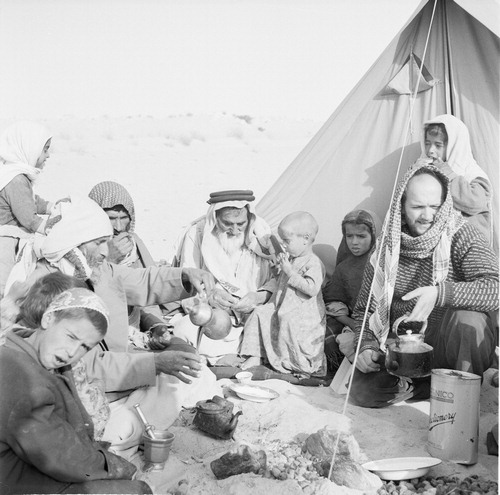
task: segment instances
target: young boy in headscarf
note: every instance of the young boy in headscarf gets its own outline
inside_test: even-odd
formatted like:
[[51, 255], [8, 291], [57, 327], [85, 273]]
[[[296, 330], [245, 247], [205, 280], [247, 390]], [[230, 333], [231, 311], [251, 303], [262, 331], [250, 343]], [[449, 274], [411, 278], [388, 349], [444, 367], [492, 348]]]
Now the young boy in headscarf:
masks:
[[0, 461], [0, 483], [5, 491], [16, 493], [151, 493], [149, 486], [141, 481], [131, 481], [137, 467], [107, 450], [106, 446], [94, 440], [93, 425], [76, 392], [71, 367], [102, 340], [107, 331], [109, 314], [102, 300], [86, 288], [73, 288], [58, 295], [45, 311], [36, 329], [15, 328], [7, 334], [5, 345], [0, 347], [1, 400]]

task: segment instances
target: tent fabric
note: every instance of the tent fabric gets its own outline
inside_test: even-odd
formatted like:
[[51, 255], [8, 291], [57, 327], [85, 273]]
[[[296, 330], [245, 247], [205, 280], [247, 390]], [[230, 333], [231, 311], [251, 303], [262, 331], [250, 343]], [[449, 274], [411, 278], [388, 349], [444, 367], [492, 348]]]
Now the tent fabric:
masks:
[[[257, 213], [266, 219], [274, 231], [284, 215], [297, 210], [309, 211], [321, 226], [316, 241], [338, 247], [341, 240], [341, 221], [346, 213], [355, 209], [371, 209], [383, 219], [389, 206], [394, 185], [420, 154], [419, 133], [423, 122], [437, 115], [451, 113], [461, 119], [469, 129], [474, 157], [491, 179], [494, 193], [495, 238], [498, 242], [499, 153], [500, 107], [499, 37], [487, 27], [492, 19], [478, 19], [453, 0], [429, 0], [423, 4], [313, 138], [267, 192], [257, 206]], [[384, 94], [384, 90], [407, 62], [412, 52], [421, 61], [436, 82], [430, 89], [417, 93], [411, 114], [411, 95]], [[500, 11], [496, 0], [483, 0], [489, 14]], [[430, 32], [427, 50], [424, 58], [424, 48], [430, 27]], [[401, 160], [400, 177], [395, 177]], [[433, 22], [430, 26], [434, 6], [436, 6]], [[456, 0], [465, 6], [468, 0]]]
[[417, 92], [425, 91], [430, 89], [439, 81], [433, 78], [427, 69], [416, 56], [412, 52], [403, 67], [387, 85], [385, 89], [382, 93], [384, 95], [392, 93], [401, 94], [412, 94], [418, 80], [418, 87]]

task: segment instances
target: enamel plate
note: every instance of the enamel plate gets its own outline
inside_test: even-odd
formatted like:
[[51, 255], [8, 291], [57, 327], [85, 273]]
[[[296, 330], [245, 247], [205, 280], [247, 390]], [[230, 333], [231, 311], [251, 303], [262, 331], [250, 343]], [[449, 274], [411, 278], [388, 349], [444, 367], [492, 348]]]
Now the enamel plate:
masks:
[[384, 480], [392, 480], [394, 481], [418, 478], [425, 475], [431, 468], [441, 463], [441, 460], [433, 457], [400, 457], [373, 461], [363, 464], [364, 468], [372, 472]]
[[232, 388], [235, 393], [241, 398], [247, 400], [257, 402], [265, 402], [279, 397], [279, 394], [275, 391], [271, 389], [263, 387], [244, 384], [235, 384]]

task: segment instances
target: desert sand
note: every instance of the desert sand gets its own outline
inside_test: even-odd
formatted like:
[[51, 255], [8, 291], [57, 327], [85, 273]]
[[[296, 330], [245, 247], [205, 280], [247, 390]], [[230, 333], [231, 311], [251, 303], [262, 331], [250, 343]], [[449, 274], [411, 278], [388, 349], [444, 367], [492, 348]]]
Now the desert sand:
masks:
[[[209, 192], [234, 188], [253, 189], [258, 201], [319, 128], [322, 122], [288, 120], [222, 113], [214, 115], [176, 115], [163, 119], [141, 116], [114, 118], [79, 119], [70, 116], [45, 122], [53, 133], [51, 156], [35, 188], [36, 192], [46, 199], [53, 200], [70, 195], [86, 195], [93, 185], [104, 180], [118, 181], [130, 191], [136, 206], [136, 230], [149, 247], [155, 259], [171, 260], [176, 240], [188, 222], [206, 213]], [[239, 399], [226, 388], [232, 382], [226, 379], [221, 382], [237, 409], [242, 410], [234, 441], [212, 439], [180, 419], [171, 429], [177, 435], [165, 471], [140, 473], [139, 477], [148, 481], [156, 493], [166, 493], [181, 479], [189, 480], [189, 494], [282, 494], [302, 493], [296, 482], [271, 480], [251, 475], [241, 475], [221, 481], [216, 480], [209, 467], [210, 461], [238, 444], [246, 443], [260, 449], [276, 441], [289, 442], [301, 434], [312, 433], [326, 426], [351, 433], [359, 444], [363, 458], [369, 460], [407, 456], [429, 456], [425, 449], [428, 432], [429, 401], [399, 404], [379, 411], [347, 406], [343, 415], [345, 396], [335, 394], [330, 387], [300, 387], [276, 379], [258, 383], [279, 392], [278, 398], [265, 403], [255, 403]], [[487, 433], [498, 420], [498, 390], [490, 386], [491, 369], [482, 386], [478, 464], [469, 467], [445, 461], [432, 470], [433, 475], [456, 474], [461, 477], [477, 474], [493, 480], [498, 480], [498, 458], [487, 454], [485, 442]], [[320, 493], [361, 493], [329, 484]], [[10, 122], [0, 120], [0, 133]], [[319, 226], [325, 229], [341, 226]], [[135, 460], [141, 467], [141, 457]]]
[[[136, 230], [146, 243], [155, 259], [171, 259], [175, 242], [185, 226], [206, 212], [210, 192], [227, 189], [252, 189], [259, 200], [320, 127], [321, 123], [307, 120], [295, 121], [220, 113], [212, 115], [175, 115], [161, 120], [146, 116], [86, 119], [67, 117], [44, 122], [53, 134], [50, 157], [35, 187], [36, 193], [49, 201], [70, 195], [86, 195], [96, 183], [107, 180], [119, 182], [127, 188], [134, 199], [136, 212]], [[11, 122], [0, 120], [0, 132]]]
[[[278, 380], [267, 380], [254, 383], [279, 392], [279, 397], [264, 403], [257, 403], [241, 399], [230, 390], [234, 380], [222, 379], [221, 383], [225, 394], [235, 404], [234, 412], [242, 410], [233, 440], [221, 440], [212, 438], [192, 425], [189, 414], [181, 413], [180, 418], [169, 430], [175, 433], [176, 437], [168, 460], [162, 472], [141, 472], [138, 477], [148, 482], [155, 493], [173, 492], [180, 480], [188, 480], [189, 495], [239, 495], [262, 494], [284, 495], [304, 493], [295, 480], [281, 481], [252, 474], [242, 474], [218, 481], [211, 471], [210, 463], [228, 451], [232, 451], [240, 445], [248, 445], [256, 451], [263, 449], [272, 455], [278, 445], [299, 441], [323, 428], [352, 434], [360, 447], [360, 462], [401, 457], [430, 457], [426, 449], [428, 433], [430, 401], [404, 402], [388, 408], [375, 410], [346, 405], [345, 396], [337, 394], [329, 387], [302, 387]], [[445, 460], [431, 469], [429, 475], [433, 477], [444, 476], [456, 476], [461, 480], [474, 474], [488, 480], [498, 480], [498, 457], [488, 455], [485, 442], [486, 434], [498, 420], [498, 389], [491, 387], [490, 380], [493, 369], [487, 373], [481, 389], [481, 410], [478, 452], [478, 462], [470, 467]], [[324, 495], [376, 493], [376, 489], [363, 491], [324, 481], [313, 484], [311, 493], [319, 493]], [[134, 461], [140, 469], [144, 466], [142, 454], [138, 454]]]

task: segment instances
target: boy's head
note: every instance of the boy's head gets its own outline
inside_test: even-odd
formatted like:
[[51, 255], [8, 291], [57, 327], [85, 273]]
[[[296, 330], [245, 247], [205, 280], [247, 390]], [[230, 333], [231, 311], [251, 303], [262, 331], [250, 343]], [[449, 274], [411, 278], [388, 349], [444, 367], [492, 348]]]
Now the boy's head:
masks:
[[22, 321], [23, 325], [29, 328], [37, 328], [40, 326], [43, 314], [56, 296], [65, 291], [72, 288], [88, 288], [85, 282], [59, 272], [53, 272], [37, 280], [32, 286], [20, 306], [19, 321]]
[[446, 161], [447, 157], [446, 157], [448, 141], [448, 136], [446, 130], [445, 125], [441, 123], [434, 123], [426, 126], [425, 131], [425, 152], [428, 158], [432, 158], [434, 164]]
[[367, 253], [374, 244], [376, 239], [375, 224], [371, 215], [367, 212], [363, 210], [354, 210], [346, 215], [342, 222], [342, 232], [345, 238], [346, 243], [349, 250], [353, 255], [358, 257]]
[[109, 313], [102, 299], [88, 289], [84, 288], [72, 288], [61, 293], [54, 298], [42, 316], [41, 323], [37, 331], [37, 344], [35, 349], [42, 366], [49, 370], [73, 365], [86, 353], [98, 344], [106, 334], [109, 321]]
[[318, 230], [318, 224], [312, 215], [307, 212], [298, 211], [287, 215], [280, 223], [278, 227], [278, 233], [284, 244], [285, 249], [292, 257], [296, 257], [310, 251], [316, 237]]

